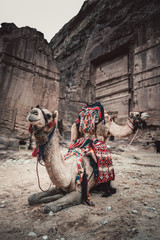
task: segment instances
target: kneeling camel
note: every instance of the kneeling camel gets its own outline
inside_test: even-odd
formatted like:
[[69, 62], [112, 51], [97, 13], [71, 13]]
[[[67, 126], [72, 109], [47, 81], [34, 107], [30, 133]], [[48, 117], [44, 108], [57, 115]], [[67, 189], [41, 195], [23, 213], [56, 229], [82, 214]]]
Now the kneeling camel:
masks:
[[[45, 213], [53, 212], [57, 212], [63, 209], [71, 206], [76, 205], [81, 203], [82, 187], [83, 186], [75, 184], [75, 180], [78, 173], [78, 169], [77, 162], [79, 157], [74, 155], [64, 160], [60, 153], [60, 148], [59, 144], [58, 131], [55, 127], [57, 125], [58, 117], [58, 111], [51, 112], [46, 109], [42, 109], [38, 107], [31, 110], [27, 118], [28, 122], [32, 125], [32, 129], [36, 140], [36, 146], [41, 149], [40, 154], [42, 158], [51, 181], [55, 186], [50, 190], [46, 192], [40, 192], [29, 196], [28, 200], [30, 205], [38, 204], [43, 203], [47, 203], [44, 209]], [[132, 132], [133, 134], [134, 129], [138, 127], [138, 121], [144, 122], [148, 117], [148, 113], [135, 113], [137, 114], [132, 114], [127, 123], [124, 127], [116, 125], [112, 122], [106, 124], [106, 131], [114, 135], [114, 131], [111, 130], [115, 128], [121, 128], [119, 132], [119, 137], [124, 137], [123, 127], [129, 136]], [[93, 187], [97, 185], [95, 179], [94, 174], [92, 175], [93, 170], [88, 157], [84, 155], [83, 160], [83, 164], [85, 167], [87, 174], [91, 177], [88, 183], [88, 191], [90, 191]]]

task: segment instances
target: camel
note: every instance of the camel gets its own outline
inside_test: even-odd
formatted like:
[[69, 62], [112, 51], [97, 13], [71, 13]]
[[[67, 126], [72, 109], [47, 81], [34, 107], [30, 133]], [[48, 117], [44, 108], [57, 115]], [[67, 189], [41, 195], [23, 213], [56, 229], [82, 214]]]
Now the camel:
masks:
[[[79, 170], [77, 164], [79, 157], [75, 155], [69, 156], [66, 160], [61, 156], [59, 143], [58, 130], [56, 127], [58, 119], [58, 111], [51, 112], [46, 109], [42, 109], [39, 107], [31, 109], [27, 118], [27, 119], [30, 124], [36, 140], [36, 146], [39, 147], [40, 152], [38, 156], [42, 158], [51, 181], [53, 183], [54, 187], [50, 190], [46, 192], [41, 192], [33, 194], [29, 196], [28, 201], [30, 205], [46, 203], [44, 209], [44, 213], [48, 213], [51, 211], [55, 213], [65, 208], [79, 204], [82, 202], [82, 193], [83, 191], [82, 184], [76, 184], [75, 180], [77, 176]], [[119, 126], [111, 121], [105, 126], [107, 129], [107, 135], [109, 131], [109, 133], [116, 136], [123, 137], [133, 133], [135, 128], [139, 127], [138, 122], [144, 123], [148, 117], [148, 113], [132, 113], [128, 121], [126, 126]], [[95, 186], [97, 185], [93, 172], [93, 168], [90, 164], [89, 157], [84, 155], [82, 161], [83, 168], [85, 169], [83, 176], [87, 173], [90, 177], [87, 188], [88, 192]], [[111, 191], [112, 195], [112, 189], [110, 188], [110, 184], [107, 184], [108, 188], [107, 191]]]
[[76, 125], [76, 123], [73, 124], [71, 128], [71, 142], [73, 142], [77, 139], [81, 137], [83, 137], [90, 136], [94, 138], [95, 137], [105, 142], [106, 143], [110, 136], [113, 136], [118, 138], [122, 138], [127, 137], [134, 133], [137, 129], [143, 129], [146, 125], [145, 119], [146, 121], [149, 117], [148, 113], [144, 112], [130, 112], [130, 115], [126, 123], [126, 125], [122, 126], [117, 124], [110, 118], [106, 112], [105, 111], [105, 115], [106, 115], [108, 120], [107, 121], [104, 125], [104, 122], [103, 121], [98, 124], [97, 125], [95, 132], [93, 134], [89, 134], [84, 132], [79, 132], [79, 130]]

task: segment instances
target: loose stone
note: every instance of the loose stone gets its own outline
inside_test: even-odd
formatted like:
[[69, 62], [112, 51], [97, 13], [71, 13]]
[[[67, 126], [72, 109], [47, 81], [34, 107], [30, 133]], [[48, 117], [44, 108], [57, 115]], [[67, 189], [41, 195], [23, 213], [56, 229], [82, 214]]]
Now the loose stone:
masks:
[[111, 205], [110, 207], [109, 205], [107, 208], [107, 211], [111, 211], [112, 209]]
[[146, 206], [149, 204], [146, 202], [144, 202], [143, 205]]
[[5, 208], [7, 206], [5, 204], [1, 204], [0, 207], [1, 208]]
[[51, 210], [48, 215], [51, 216], [55, 215], [54, 214]]
[[103, 226], [104, 225], [109, 223], [108, 219], [104, 219], [106, 220], [102, 221]]
[[151, 207], [146, 208], [150, 211], [154, 209]]
[[138, 212], [138, 211], [134, 209], [135, 210], [132, 210], [133, 215], [134, 214], [137, 214]]
[[25, 159], [24, 164], [28, 164], [32, 161], [29, 160], [26, 160]]
[[137, 229], [136, 228], [132, 228], [132, 233], [136, 233], [137, 231]]
[[47, 240], [48, 238], [47, 234], [46, 236], [45, 234], [42, 238], [43, 240]]
[[36, 236], [36, 233], [32, 232], [31, 231], [28, 235], [28, 236], [32, 236], [32, 237]]

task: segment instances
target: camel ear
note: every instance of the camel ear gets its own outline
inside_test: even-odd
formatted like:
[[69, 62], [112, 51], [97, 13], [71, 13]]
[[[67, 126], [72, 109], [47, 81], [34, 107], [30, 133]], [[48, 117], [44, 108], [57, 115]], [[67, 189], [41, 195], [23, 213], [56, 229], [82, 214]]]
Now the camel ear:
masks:
[[132, 117], [134, 116], [134, 113], [132, 112], [130, 112], [129, 116]]
[[53, 119], [58, 116], [58, 111], [56, 110], [52, 112], [52, 117]]
[[52, 117], [55, 121], [57, 125], [58, 119], [58, 111], [57, 110], [53, 112], [52, 113]]

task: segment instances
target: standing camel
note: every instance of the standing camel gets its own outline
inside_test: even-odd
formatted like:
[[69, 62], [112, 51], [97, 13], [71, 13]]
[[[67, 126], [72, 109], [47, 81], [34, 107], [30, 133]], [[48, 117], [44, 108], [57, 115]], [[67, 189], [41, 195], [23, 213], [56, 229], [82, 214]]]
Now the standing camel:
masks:
[[[127, 124], [123, 126], [116, 124], [104, 110], [102, 105], [98, 102], [92, 105], [87, 105], [82, 108], [79, 112], [77, 121], [72, 125], [71, 130], [71, 142], [73, 142], [77, 139], [81, 137], [89, 137], [93, 138], [95, 137], [102, 141], [106, 142], [110, 136], [113, 136], [119, 138], [123, 138], [129, 136], [139, 128], [139, 129], [143, 129], [144, 128], [146, 124], [145, 120], [149, 118], [149, 117], [148, 113], [144, 112], [131, 112], [129, 117], [126, 123]], [[102, 113], [103, 111], [103, 118], [99, 116], [98, 111], [96, 112], [97, 107], [98, 109]], [[98, 120], [94, 120], [96, 115], [96, 118], [97, 116]]]
[[[60, 151], [58, 133], [56, 127], [58, 119], [58, 111], [51, 112], [46, 109], [42, 109], [38, 107], [31, 110], [27, 118], [28, 121], [31, 125], [30, 130], [31, 128], [33, 132], [36, 140], [36, 145], [39, 150], [38, 156], [42, 159], [44, 163], [49, 176], [52, 182], [55, 187], [50, 190], [46, 192], [40, 192], [29, 196], [28, 200], [30, 205], [38, 204], [43, 203], [48, 203], [44, 208], [45, 213], [53, 212], [57, 212], [65, 208], [75, 205], [80, 204], [82, 200], [82, 184], [77, 184], [75, 180], [77, 176], [79, 171], [77, 162], [79, 161], [79, 157], [76, 155], [69, 156], [66, 160], [61, 156]], [[147, 113], [139, 113], [132, 115], [129, 119], [130, 123], [123, 127], [122, 126], [118, 126], [111, 122], [107, 126], [107, 131], [114, 135], [114, 130], [116, 127], [116, 135], [119, 131], [119, 138], [121, 133], [123, 137], [129, 135], [133, 132], [135, 128], [139, 127], [138, 123], [140, 120], [144, 123], [145, 119], [149, 117]], [[94, 174], [92, 174], [93, 170], [92, 166], [90, 164], [90, 158], [91, 157], [84, 155], [82, 159], [82, 166], [90, 177], [87, 188], [88, 188], [88, 192], [95, 186], [98, 184], [96, 181]], [[118, 131], [119, 127], [122, 130]], [[114, 180], [113, 178], [110, 180]]]

